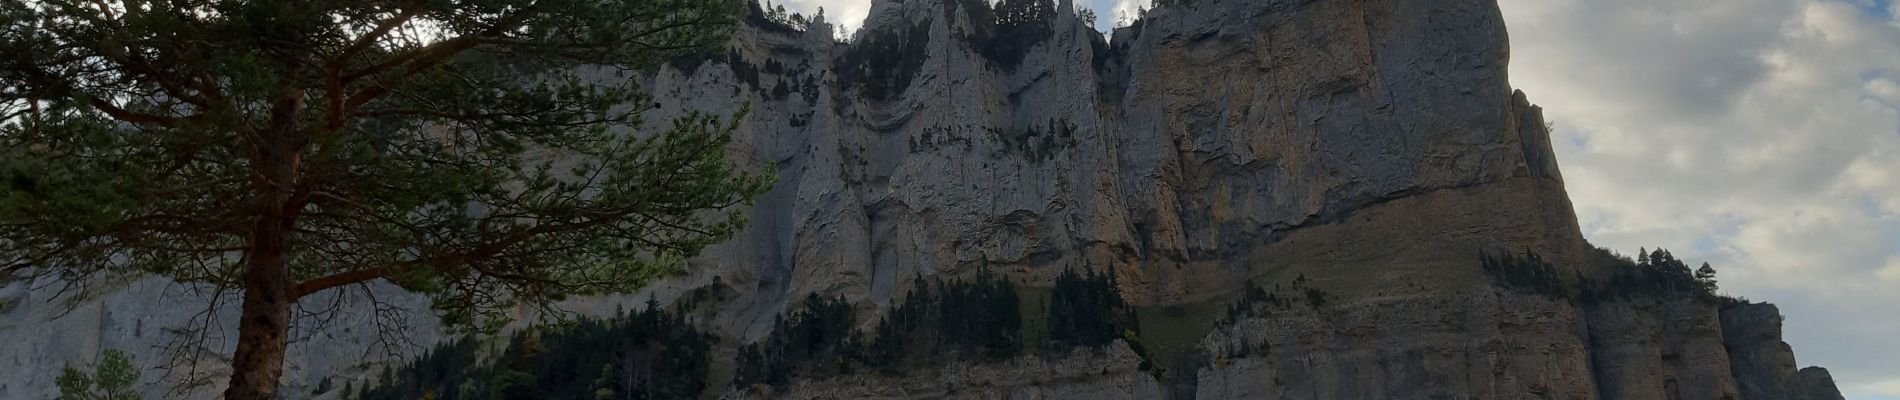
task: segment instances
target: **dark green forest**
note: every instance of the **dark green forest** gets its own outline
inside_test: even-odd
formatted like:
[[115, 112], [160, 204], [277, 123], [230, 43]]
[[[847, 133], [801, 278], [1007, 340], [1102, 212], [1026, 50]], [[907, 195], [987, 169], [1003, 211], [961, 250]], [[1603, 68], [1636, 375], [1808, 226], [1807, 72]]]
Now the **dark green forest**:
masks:
[[[970, 278], [950, 281], [913, 278], [911, 292], [866, 330], [857, 330], [856, 311], [842, 298], [807, 295], [792, 313], [778, 317], [768, 337], [739, 347], [735, 360], [735, 387], [783, 386], [795, 377], [818, 378], [856, 373], [892, 373], [956, 361], [994, 361], [1030, 354], [1051, 354], [1076, 348], [1099, 348], [1135, 332], [1133, 311], [1119, 295], [1112, 274], [1068, 270], [1058, 277], [1045, 307], [1037, 310], [1050, 324], [1046, 343], [1026, 342], [1020, 290], [1029, 290], [984, 269]], [[377, 385], [348, 398], [366, 400], [431, 399], [653, 399], [694, 397], [708, 388], [713, 346], [720, 340], [694, 326], [687, 318], [691, 306], [668, 309], [650, 301], [646, 308], [603, 320], [583, 319], [564, 325], [535, 329], [512, 335], [496, 356], [486, 357], [481, 342], [465, 338], [434, 348], [404, 367], [383, 370]]]
[[650, 301], [645, 308], [604, 320], [582, 319], [569, 324], [530, 330], [512, 335], [499, 354], [491, 358], [485, 357], [480, 342], [465, 337], [427, 352], [407, 366], [382, 371], [380, 382], [387, 383], [363, 391], [352, 398], [365, 400], [462, 399], [674, 399], [695, 397], [706, 388], [711, 347], [718, 339], [694, 327], [687, 319], [685, 309], [667, 310]]
[[1025, 338], [1025, 324], [1019, 286], [987, 270], [979, 270], [973, 278], [949, 281], [914, 278], [910, 293], [883, 315], [868, 331], [853, 331], [856, 322], [844, 300], [808, 296], [802, 310], [778, 321], [771, 336], [745, 347], [740, 350], [735, 386], [765, 385], [782, 387], [793, 377], [819, 378], [854, 373], [893, 373], [957, 361], [995, 361], [1032, 353], [1045, 354], [1076, 348], [1099, 348], [1134, 330], [1133, 311], [1119, 295], [1111, 274], [1065, 270], [1051, 290], [1047, 307], [1037, 312], [1049, 322], [1047, 343], [1029, 343]]

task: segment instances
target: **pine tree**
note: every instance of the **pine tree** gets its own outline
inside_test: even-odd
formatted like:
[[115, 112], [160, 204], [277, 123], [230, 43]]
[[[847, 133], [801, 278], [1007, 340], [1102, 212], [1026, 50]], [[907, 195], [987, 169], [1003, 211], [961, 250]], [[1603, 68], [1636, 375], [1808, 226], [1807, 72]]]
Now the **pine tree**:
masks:
[[130, 356], [117, 350], [106, 350], [92, 373], [70, 366], [65, 368], [55, 381], [61, 393], [57, 400], [137, 400], [141, 397], [133, 386], [138, 382], [140, 374], [132, 365]]
[[1716, 275], [1716, 271], [1709, 263], [1705, 262], [1696, 271], [1695, 276], [1696, 280], [1701, 284], [1705, 293], [1712, 294], [1716, 293], [1718, 289]]
[[148, 274], [242, 293], [227, 399], [277, 399], [294, 302], [311, 294], [380, 279], [431, 297], [449, 326], [497, 330], [517, 304], [546, 304], [566, 296], [631, 292], [740, 228], [738, 208], [768, 184], [725, 159], [725, 146], [737, 124], [698, 114], [648, 128], [639, 117], [651, 102], [631, 79], [597, 79], [601, 71], [646, 69], [679, 54], [725, 43], [740, 2], [708, 0], [197, 1], [0, 1], [0, 126], [0, 227], [0, 276], [20, 272], [65, 281], [101, 275]]

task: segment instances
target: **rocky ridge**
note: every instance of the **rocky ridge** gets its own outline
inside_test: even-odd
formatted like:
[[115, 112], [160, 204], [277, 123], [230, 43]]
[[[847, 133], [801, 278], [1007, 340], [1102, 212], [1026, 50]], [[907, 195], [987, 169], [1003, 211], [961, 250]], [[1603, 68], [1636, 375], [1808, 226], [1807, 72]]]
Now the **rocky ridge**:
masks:
[[[835, 398], [1298, 398], [1839, 399], [1825, 369], [1797, 369], [1772, 306], [1640, 298], [1590, 302], [1505, 289], [1479, 269], [1480, 253], [1533, 250], [1579, 280], [1604, 276], [1601, 255], [1581, 237], [1539, 108], [1507, 84], [1508, 44], [1501, 15], [1492, 0], [1204, 0], [1167, 2], [1106, 38], [1069, 12], [1054, 12], [1030, 25], [1004, 20], [973, 0], [878, 0], [851, 43], [836, 42], [829, 24], [793, 27], [755, 22], [739, 30], [728, 53], [679, 59], [640, 80], [665, 103], [650, 120], [696, 111], [727, 113], [750, 107], [730, 154], [756, 169], [775, 168], [780, 183], [749, 211], [750, 228], [693, 262], [696, 274], [670, 279], [637, 296], [574, 301], [569, 308], [598, 316], [652, 296], [664, 301], [717, 280], [742, 290], [701, 322], [736, 344], [767, 336], [776, 317], [808, 294], [843, 297], [862, 315], [879, 315], [905, 293], [913, 276], [963, 276], [987, 268], [1034, 287], [1073, 267], [1115, 271], [1123, 296], [1142, 308], [1210, 309], [1232, 301], [1244, 283], [1305, 283], [1332, 299], [1323, 306], [1278, 311], [1217, 325], [1198, 311], [1159, 320], [1180, 330], [1141, 333], [1172, 342], [1110, 345], [1104, 352], [944, 366], [897, 376], [850, 376], [798, 381], [781, 391], [725, 391], [728, 397]], [[148, 279], [102, 287], [75, 308], [63, 307], [51, 286], [14, 282], [0, 292], [0, 398], [50, 398], [53, 367], [113, 348], [132, 351], [146, 367], [164, 364], [163, 345], [204, 310], [163, 306], [192, 290]], [[321, 397], [335, 396], [315, 389], [328, 377], [362, 383], [386, 357], [372, 328], [378, 315], [363, 292], [336, 295], [353, 317], [309, 326], [292, 351], [286, 387]], [[417, 348], [442, 340], [424, 314], [402, 347]], [[418, 299], [378, 293], [396, 308], [426, 309]], [[230, 346], [227, 325], [204, 344], [215, 353]], [[215, 355], [200, 376], [221, 376]], [[213, 328], [232, 318], [228, 309], [214, 312]]]

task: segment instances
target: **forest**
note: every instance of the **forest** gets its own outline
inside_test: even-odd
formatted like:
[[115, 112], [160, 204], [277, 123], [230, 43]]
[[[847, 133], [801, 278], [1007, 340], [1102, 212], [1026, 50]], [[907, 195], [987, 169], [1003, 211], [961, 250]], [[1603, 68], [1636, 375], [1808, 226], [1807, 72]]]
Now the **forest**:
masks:
[[[1135, 333], [1133, 311], [1117, 292], [1113, 274], [1066, 270], [1050, 289], [1047, 307], [1034, 310], [1050, 324], [1046, 343], [1026, 342], [1020, 291], [1029, 290], [987, 270], [979, 270], [973, 277], [953, 280], [912, 278], [910, 292], [865, 331], [857, 329], [856, 311], [842, 298], [809, 294], [799, 301], [795, 311], [777, 318], [768, 337], [738, 347], [733, 387], [783, 387], [795, 377], [819, 378], [858, 373], [890, 373], [960, 361], [994, 361], [1031, 354], [1050, 354], [1074, 348], [1098, 348]], [[513, 334], [498, 349], [466, 337], [434, 348], [407, 365], [381, 371], [379, 385], [359, 390], [345, 385], [346, 398], [363, 400], [434, 399], [652, 399], [693, 397], [706, 390], [717, 338], [699, 329], [686, 317], [694, 300], [670, 310], [650, 301], [644, 309], [621, 313], [609, 319], [587, 319]]]
[[1033, 353], [1048, 354], [1073, 348], [1099, 348], [1134, 332], [1133, 311], [1119, 295], [1112, 274], [1067, 270], [1055, 280], [1047, 307], [1034, 311], [1049, 323], [1047, 343], [1029, 343], [1025, 338], [1024, 308], [1019, 291], [1027, 290], [984, 268], [968, 279], [944, 281], [913, 277], [910, 293], [880, 318], [868, 331], [853, 331], [855, 322], [844, 300], [807, 296], [804, 309], [778, 322], [770, 337], [741, 349], [735, 386], [744, 387], [754, 385], [783, 386], [794, 376], [816, 378], [863, 372], [894, 374], [909, 369], [939, 365], [955, 361], [996, 361]]
[[669, 311], [650, 300], [645, 308], [631, 312], [622, 311], [611, 319], [580, 319], [569, 323], [533, 329], [510, 335], [498, 354], [488, 356], [481, 341], [467, 337], [433, 348], [405, 366], [381, 371], [381, 384], [358, 392], [349, 386], [344, 387], [345, 398], [366, 400], [461, 399], [620, 399], [631, 400], [692, 398], [706, 389], [711, 349], [717, 338], [692, 326], [683, 307]]

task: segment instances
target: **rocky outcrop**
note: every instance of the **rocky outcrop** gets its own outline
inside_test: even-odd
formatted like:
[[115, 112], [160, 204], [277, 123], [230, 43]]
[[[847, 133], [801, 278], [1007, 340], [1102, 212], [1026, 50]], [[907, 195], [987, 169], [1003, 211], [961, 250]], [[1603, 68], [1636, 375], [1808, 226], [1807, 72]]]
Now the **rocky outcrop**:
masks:
[[1758, 303], [1735, 305], [1721, 310], [1722, 331], [1733, 374], [1744, 398], [1753, 400], [1762, 399], [1786, 399], [1819, 400], [1842, 398], [1827, 370], [1819, 367], [1810, 367], [1797, 370], [1797, 364], [1791, 347], [1783, 340], [1781, 331], [1784, 318], [1773, 304]]
[[1843, 400], [1844, 398], [1837, 388], [1833, 379], [1826, 368], [1810, 366], [1800, 370], [1795, 377], [1792, 391], [1796, 399], [1831, 400]]
[[1714, 305], [1694, 298], [1620, 300], [1586, 306], [1594, 373], [1605, 399], [1756, 399], [1742, 396], [1737, 386], [1738, 375], [1731, 373], [1729, 352], [1725, 349], [1724, 325]]
[[1597, 391], [1588, 377], [1589, 349], [1574, 333], [1584, 317], [1562, 302], [1539, 297], [1504, 293], [1476, 293], [1462, 299], [1397, 297], [1333, 312], [1295, 311], [1245, 319], [1217, 330], [1202, 344], [1214, 358], [1211, 366], [1200, 370], [1195, 398], [1218, 399], [1259, 398], [1367, 399], [1400, 398], [1595, 399]]
[[[1328, 300], [1216, 326], [1210, 317], [1143, 326], [1145, 338], [1185, 338], [1111, 347], [1104, 353], [949, 365], [892, 376], [869, 374], [795, 382], [785, 391], [738, 388], [724, 393], [734, 398], [1189, 398], [1756, 399], [1831, 391], [1825, 370], [1794, 372], [1778, 323], [1692, 300], [1627, 300], [1593, 304], [1499, 288], [1479, 269], [1479, 255], [1491, 250], [1534, 250], [1573, 276], [1594, 276], [1593, 250], [1580, 233], [1539, 108], [1507, 84], [1508, 40], [1493, 0], [1171, 0], [1106, 38], [1066, 11], [1003, 30], [986, 2], [971, 0], [878, 0], [850, 43], [838, 43], [829, 24], [800, 29], [755, 25], [739, 30], [728, 52], [678, 60], [638, 79], [663, 102], [647, 119], [659, 121], [691, 111], [730, 113], [749, 108], [729, 153], [752, 169], [775, 169], [779, 184], [757, 200], [744, 233], [693, 261], [694, 274], [667, 280], [636, 296], [572, 301], [568, 308], [598, 315], [648, 296], [664, 301], [717, 279], [741, 290], [701, 322], [734, 344], [765, 337], [777, 316], [807, 294], [844, 297], [867, 322], [905, 293], [911, 276], [961, 276], [985, 268], [1034, 287], [1073, 267], [1115, 271], [1122, 294], [1139, 307], [1219, 308], [1249, 281], [1269, 286], [1298, 281]], [[44, 307], [0, 306], [0, 349], [16, 369], [0, 370], [0, 398], [39, 398], [50, 392], [50, 366], [82, 359], [103, 347], [137, 350], [142, 362], [156, 362], [165, 330], [191, 323], [192, 311], [164, 305], [161, 291], [116, 290], [64, 316]], [[294, 344], [288, 388], [311, 394], [323, 376], [361, 383], [383, 354], [338, 353], [374, 348], [373, 319], [354, 319], [311, 331], [312, 340]], [[427, 322], [404, 337], [424, 346], [441, 338]], [[427, 304], [392, 293], [379, 298], [407, 308]], [[15, 290], [38, 302], [53, 292]]]

